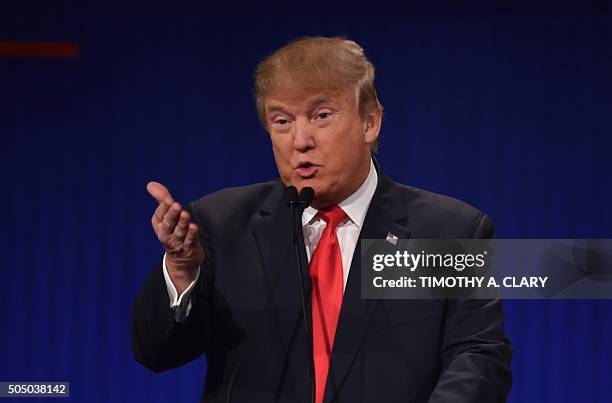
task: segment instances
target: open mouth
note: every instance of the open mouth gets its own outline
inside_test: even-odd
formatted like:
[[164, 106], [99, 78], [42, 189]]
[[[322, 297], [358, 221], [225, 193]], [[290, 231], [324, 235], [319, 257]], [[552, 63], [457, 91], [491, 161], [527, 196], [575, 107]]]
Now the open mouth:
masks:
[[297, 174], [301, 177], [304, 178], [308, 178], [314, 176], [315, 173], [318, 168], [317, 166], [313, 164], [308, 162], [304, 162], [304, 163], [299, 164], [297, 168], [296, 169]]

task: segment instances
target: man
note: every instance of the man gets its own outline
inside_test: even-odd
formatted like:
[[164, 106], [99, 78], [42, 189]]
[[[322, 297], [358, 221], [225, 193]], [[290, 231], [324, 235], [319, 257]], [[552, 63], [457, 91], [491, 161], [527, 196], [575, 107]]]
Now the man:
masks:
[[[135, 302], [133, 314], [133, 347], [136, 359], [155, 372], [177, 367], [206, 353], [208, 366], [202, 402], [224, 402], [230, 388], [233, 402], [310, 402], [313, 385], [315, 402], [504, 402], [511, 386], [510, 360], [513, 351], [503, 333], [503, 315], [499, 301], [465, 300], [365, 300], [360, 297], [359, 239], [380, 239], [391, 233], [400, 238], [492, 238], [492, 222], [482, 213], [458, 200], [394, 183], [384, 176], [371, 154], [377, 145], [383, 112], [374, 87], [374, 69], [359, 44], [340, 38], [305, 38], [288, 44], [264, 60], [257, 68], [255, 88], [258, 113], [271, 139], [280, 180], [245, 187], [225, 189], [195, 201], [184, 211], [163, 185], [151, 181], [146, 188], [159, 204], [152, 218], [153, 227], [166, 252], [162, 264], [152, 272]], [[291, 212], [283, 198], [284, 187], [314, 188], [314, 199], [302, 216], [302, 235], [298, 240], [304, 254], [306, 316], [303, 312], [297, 259], [292, 246]], [[310, 331], [304, 332], [304, 317]]]

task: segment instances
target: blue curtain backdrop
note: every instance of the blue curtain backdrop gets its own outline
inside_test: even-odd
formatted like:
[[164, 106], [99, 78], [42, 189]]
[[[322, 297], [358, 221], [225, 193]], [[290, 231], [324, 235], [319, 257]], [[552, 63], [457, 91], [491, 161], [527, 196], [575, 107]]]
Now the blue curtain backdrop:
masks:
[[[230, 14], [204, 5], [120, 4], [101, 6], [38, 1], [3, 5], [0, 15], [0, 41], [20, 40], [77, 42], [82, 52], [76, 60], [0, 58], [1, 207], [0, 263], [0, 381], [70, 381], [72, 402], [193, 402], [199, 399], [205, 368], [204, 359], [167, 373], [153, 374], [135, 362], [130, 351], [130, 305], [145, 277], [162, 255], [149, 224], [154, 205], [144, 187], [153, 178], [168, 185], [178, 199], [185, 202], [221, 188], [267, 180], [277, 176], [267, 135], [259, 126], [252, 100], [252, 74], [258, 60], [287, 41], [305, 35], [347, 35], [362, 44], [377, 67], [379, 96], [386, 109], [379, 156], [384, 172], [397, 181], [458, 197], [492, 215], [499, 238], [612, 238], [612, 122], [612, 19], [607, 2], [584, 3], [576, 7], [552, 3], [536, 8], [526, 2], [511, 6], [492, 6], [486, 2], [468, 9], [452, 5], [399, 8], [357, 1], [352, 7], [301, 4], [291, 14], [278, 7], [269, 12], [254, 4]], [[507, 332], [515, 347], [513, 366], [515, 381], [509, 402], [612, 402], [612, 301], [506, 301]]]

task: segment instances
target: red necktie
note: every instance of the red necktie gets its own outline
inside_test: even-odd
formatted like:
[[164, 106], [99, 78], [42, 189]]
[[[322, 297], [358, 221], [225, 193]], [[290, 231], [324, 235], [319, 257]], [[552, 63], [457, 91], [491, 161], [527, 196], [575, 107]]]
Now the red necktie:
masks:
[[335, 206], [318, 212], [318, 216], [326, 221], [326, 225], [314, 251], [310, 263], [310, 272], [312, 287], [313, 358], [315, 370], [316, 392], [316, 403], [322, 403], [329, 369], [330, 360], [337, 324], [342, 302], [343, 292], [343, 275], [341, 251], [336, 234], [336, 229], [339, 223], [347, 216], [341, 208]]

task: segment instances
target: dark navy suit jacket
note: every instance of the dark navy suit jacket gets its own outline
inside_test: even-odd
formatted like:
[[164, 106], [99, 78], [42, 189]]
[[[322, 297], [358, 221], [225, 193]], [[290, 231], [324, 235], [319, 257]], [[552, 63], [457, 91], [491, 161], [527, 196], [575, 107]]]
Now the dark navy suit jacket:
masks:
[[[282, 198], [284, 186], [279, 180], [267, 183], [221, 190], [189, 204], [193, 219], [199, 226], [206, 258], [192, 296], [192, 309], [185, 322], [177, 323], [170, 307], [161, 265], [151, 273], [133, 305], [132, 345], [136, 359], [152, 371], [173, 369], [206, 353], [207, 367], [202, 402], [224, 402], [230, 378], [242, 351], [250, 329], [277, 281], [271, 302], [252, 341], [233, 390], [233, 402], [266, 402], [308, 403], [311, 395], [307, 346], [311, 341], [305, 337], [295, 253], [291, 245], [291, 215]], [[490, 403], [505, 402], [511, 386], [511, 347], [503, 332], [503, 314], [500, 300], [365, 300], [360, 297], [360, 252], [356, 249], [345, 290], [324, 398], [325, 402], [352, 403], [398, 402], [407, 403]], [[379, 181], [360, 234], [361, 239], [384, 239], [390, 232], [402, 238], [489, 238], [494, 236], [491, 220], [476, 209], [458, 200], [395, 183], [379, 172]], [[303, 272], [307, 289], [309, 293], [308, 274]]]

